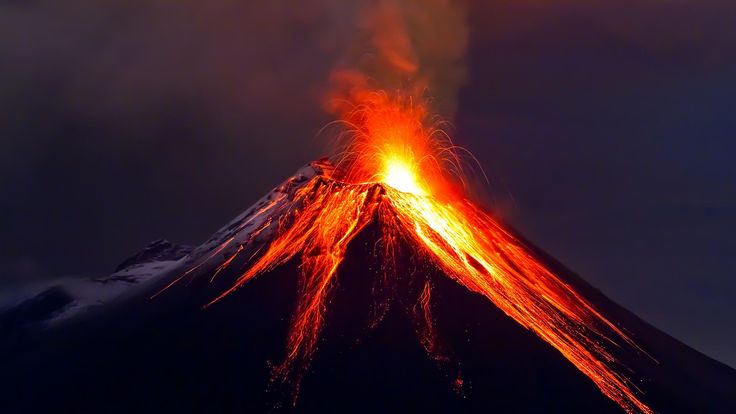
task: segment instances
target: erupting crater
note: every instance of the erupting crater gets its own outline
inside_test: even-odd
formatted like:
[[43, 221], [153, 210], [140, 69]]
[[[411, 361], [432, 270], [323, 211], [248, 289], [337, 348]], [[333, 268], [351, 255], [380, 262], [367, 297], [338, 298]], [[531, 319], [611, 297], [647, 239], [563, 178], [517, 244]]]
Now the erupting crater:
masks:
[[[380, 277], [389, 280], [396, 275], [396, 250], [399, 243], [406, 243], [420, 256], [434, 264], [457, 283], [486, 298], [508, 316], [556, 349], [572, 364], [594, 382], [600, 391], [628, 412], [652, 412], [640, 399], [637, 389], [624, 373], [628, 371], [611, 353], [611, 348], [628, 347], [644, 354], [629, 337], [581, 295], [557, 276], [521, 240], [468, 198], [463, 181], [460, 149], [452, 144], [437, 122], [429, 119], [426, 108], [410, 99], [381, 92], [366, 92], [343, 113], [344, 141], [333, 165], [323, 163], [323, 172], [291, 192], [286, 192], [262, 206], [251, 218], [259, 223], [254, 235], [267, 230], [275, 234], [263, 251], [255, 255], [233, 285], [206, 305], [212, 305], [258, 276], [297, 257], [301, 257], [300, 294], [287, 342], [286, 359], [272, 370], [274, 380], [291, 385], [295, 403], [301, 380], [316, 350], [325, 319], [325, 313], [341, 262], [351, 241], [371, 222], [378, 221], [381, 237], [377, 244], [383, 264]], [[214, 272], [213, 279], [244, 250], [241, 243]], [[206, 261], [239, 243], [233, 236], [213, 250]], [[423, 307], [428, 315], [432, 285], [426, 284], [422, 293]], [[434, 334], [423, 336], [424, 348], [432, 354]], [[434, 332], [432, 318], [427, 316], [425, 332]], [[194, 267], [170, 283], [167, 288], [194, 271]]]

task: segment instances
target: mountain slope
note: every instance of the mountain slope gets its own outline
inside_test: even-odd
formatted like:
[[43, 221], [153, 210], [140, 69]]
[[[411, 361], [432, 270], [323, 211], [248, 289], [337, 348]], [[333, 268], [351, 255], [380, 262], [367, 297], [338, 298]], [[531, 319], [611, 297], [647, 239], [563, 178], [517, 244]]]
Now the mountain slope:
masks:
[[[12, 333], [1, 344], [0, 370], [6, 374], [1, 381], [0, 409], [4, 412], [52, 411], [111, 412], [149, 411], [220, 412], [267, 411], [277, 407], [290, 411], [289, 396], [278, 384], [269, 384], [269, 365], [281, 362], [298, 289], [296, 260], [254, 279], [250, 284], [203, 311], [200, 307], [230, 285], [244, 263], [234, 263], [210, 281], [219, 268], [241, 245], [246, 252], [257, 252], [272, 236], [262, 220], [279, 216], [289, 203], [289, 194], [330, 165], [318, 162], [303, 169], [187, 255], [174, 260], [171, 255], [142, 254], [126, 262], [118, 273], [138, 267], [152, 268], [159, 262], [171, 263], [123, 293], [98, 292], [106, 304], [86, 306], [59, 324], [58, 315], [78, 298], [58, 294], [57, 309], [45, 316], [43, 311], [20, 314], [18, 306], [0, 316], [14, 315]], [[488, 300], [456, 284], [433, 266], [408, 255], [400, 258], [402, 272], [389, 290], [374, 284], [380, 261], [373, 247], [379, 235], [377, 223], [371, 223], [352, 241], [339, 271], [318, 352], [304, 379], [295, 410], [299, 412], [335, 411], [364, 412], [387, 411], [470, 412], [621, 412], [617, 405], [601, 394], [593, 383], [550, 346], [503, 314]], [[633, 372], [632, 377], [643, 392], [642, 399], [658, 412], [732, 412], [736, 410], [736, 371], [706, 357], [657, 330], [606, 298], [576, 275], [532, 246], [539, 258], [630, 335], [651, 357], [622, 349], [616, 353]], [[423, 327], [418, 321], [424, 283], [433, 285], [429, 306], [441, 349], [428, 355], [422, 345]], [[151, 296], [182, 276], [179, 282], [151, 300]]]

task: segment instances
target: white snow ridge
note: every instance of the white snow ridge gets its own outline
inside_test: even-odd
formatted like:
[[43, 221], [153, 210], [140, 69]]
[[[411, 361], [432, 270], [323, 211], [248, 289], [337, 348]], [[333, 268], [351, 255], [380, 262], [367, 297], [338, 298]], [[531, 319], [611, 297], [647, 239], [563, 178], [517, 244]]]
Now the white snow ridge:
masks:
[[94, 311], [115, 301], [144, 293], [149, 294], [152, 286], [170, 280], [170, 284], [186, 275], [193, 278], [196, 274], [212, 271], [239, 250], [247, 250], [270, 239], [276, 226], [271, 224], [271, 219], [278, 216], [290, 207], [294, 193], [312, 178], [318, 175], [324, 175], [332, 166], [324, 159], [312, 162], [301, 168], [292, 176], [211, 236], [208, 240], [195, 248], [173, 244], [165, 240], [155, 241], [138, 253], [120, 264], [113, 274], [101, 277], [82, 279], [69, 278], [35, 288], [25, 299], [21, 299], [16, 305], [0, 311], [0, 332], [53, 327]]

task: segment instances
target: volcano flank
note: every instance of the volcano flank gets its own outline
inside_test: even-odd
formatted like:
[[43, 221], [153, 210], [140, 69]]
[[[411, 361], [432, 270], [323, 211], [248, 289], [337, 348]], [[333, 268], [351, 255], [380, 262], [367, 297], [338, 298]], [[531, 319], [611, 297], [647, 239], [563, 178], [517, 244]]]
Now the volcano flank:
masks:
[[[554, 333], [547, 334], [504, 307], [506, 302], [522, 311], [513, 299], [490, 297], [473, 288], [425, 252], [409, 237], [389, 237], [391, 261], [387, 261], [386, 218], [401, 214], [384, 208], [393, 189], [379, 183], [343, 184], [329, 178], [332, 166], [323, 161], [308, 165], [195, 249], [159, 241], [127, 260], [111, 276], [52, 287], [0, 313], [2, 389], [0, 407], [1, 412], [259, 412], [277, 410], [301, 412], [612, 412], [630, 411], [727, 413], [736, 411], [736, 371], [701, 354], [651, 326], [613, 302], [542, 251], [512, 232], [508, 236], [571, 291], [562, 295], [580, 310], [578, 302], [588, 304], [610, 327], [591, 317], [592, 329], [558, 312], [547, 327], [582, 336], [580, 340], [554, 346]], [[355, 207], [372, 206], [344, 241], [345, 251], [308, 250], [271, 261], [243, 285], [238, 283], [284, 238], [310, 207], [300, 203], [327, 187], [332, 194], [350, 190], [365, 195]], [[643, 408], [610, 396], [566, 352], [565, 345], [602, 346], [598, 354], [611, 357], [600, 366], [616, 370]], [[316, 304], [317, 331], [299, 324], [300, 315], [309, 314], [314, 292], [308, 269], [315, 257], [339, 257], [333, 275], [324, 286], [324, 301]], [[321, 237], [299, 228], [294, 237]], [[618, 329], [630, 342], [614, 335]], [[528, 306], [545, 306], [542, 299]], [[306, 351], [304, 341], [314, 341]]]

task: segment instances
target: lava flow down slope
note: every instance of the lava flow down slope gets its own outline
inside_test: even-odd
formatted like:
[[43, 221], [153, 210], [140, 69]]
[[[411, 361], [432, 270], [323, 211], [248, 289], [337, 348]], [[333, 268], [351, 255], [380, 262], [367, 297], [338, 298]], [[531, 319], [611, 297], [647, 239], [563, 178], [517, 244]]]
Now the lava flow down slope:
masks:
[[[291, 384], [296, 399], [303, 370], [308, 366], [318, 342], [331, 287], [350, 241], [373, 220], [377, 220], [381, 233], [375, 247], [381, 250], [383, 279], [388, 283], [395, 277], [396, 245], [400, 240], [431, 262], [464, 287], [485, 297], [508, 316], [551, 345], [597, 385], [601, 392], [629, 412], [651, 412], [638, 398], [635, 387], [622, 372], [623, 368], [604, 344], [632, 347], [643, 353], [629, 337], [601, 314], [587, 301], [531, 255], [521, 242], [455, 189], [444, 171], [462, 171], [451, 142], [437, 138], [443, 136], [437, 129], [427, 128], [424, 108], [403, 97], [390, 97], [386, 92], [366, 92], [346, 115], [346, 123], [355, 129], [348, 131], [349, 141], [338, 162], [339, 168], [312, 180], [294, 194], [290, 207], [276, 223], [266, 220], [261, 230], [275, 224], [277, 235], [257, 260], [235, 281], [234, 285], [208, 304], [212, 305], [263, 272], [285, 263], [298, 254], [301, 258], [301, 292], [289, 334], [285, 361], [274, 369], [277, 380]], [[425, 348], [435, 349], [431, 317], [426, 317]], [[224, 270], [241, 251], [237, 251], [215, 271]], [[431, 295], [431, 286], [426, 284], [423, 293], [425, 303]], [[229, 241], [215, 249], [215, 254], [229, 245]], [[261, 214], [269, 215], [271, 204]]]
[[[286, 211], [278, 215], [278, 220], [266, 219], [256, 233], [275, 225], [275, 237], [236, 280], [233, 285], [206, 305], [212, 306], [259, 275], [281, 265], [298, 256], [300, 263], [300, 292], [288, 335], [285, 360], [273, 368], [272, 380], [290, 387], [292, 403], [296, 403], [302, 378], [318, 345], [332, 288], [349, 244], [369, 223], [376, 222], [379, 234], [374, 246], [380, 259], [378, 275], [383, 290], [390, 291], [398, 273], [397, 262], [401, 244], [418, 261], [426, 261], [465, 288], [484, 297], [507, 316], [545, 341], [595, 384], [601, 392], [627, 412], [653, 412], [640, 398], [641, 391], [631, 379], [636, 374], [614, 355], [613, 349], [621, 349], [640, 358], [656, 360], [572, 287], [534, 256], [524, 243], [467, 198], [463, 191], [463, 168], [458, 150], [440, 129], [431, 124], [425, 107], [408, 97], [392, 96], [385, 92], [361, 90], [352, 100], [355, 104], [342, 113], [347, 128], [346, 143], [338, 156], [335, 168], [323, 168], [324, 174], [313, 178], [293, 193]], [[442, 360], [431, 310], [432, 283], [425, 279], [419, 299], [421, 310], [417, 315], [422, 345], [433, 360]], [[215, 271], [212, 277], [227, 268], [243, 249], [241, 244]], [[262, 208], [254, 217], [267, 216], [278, 200]], [[233, 240], [227, 240], [214, 250], [214, 255], [228, 247]], [[162, 292], [190, 274], [185, 272], [158, 293]], [[461, 391], [463, 379], [458, 375], [454, 385]]]
[[2, 412], [60, 409], [81, 412], [180, 411], [241, 412], [279, 409], [306, 412], [340, 410], [354, 412], [394, 411], [537, 412], [731, 412], [736, 406], [736, 372], [672, 339], [624, 310], [473, 203], [463, 183], [461, 153], [433, 123], [424, 108], [411, 99], [378, 91], [362, 95], [360, 102], [344, 114], [346, 130], [341, 150], [335, 157], [311, 163], [195, 249], [158, 242], [122, 264], [112, 276], [91, 280], [87, 286], [55, 286], [0, 314], [3, 381]]

